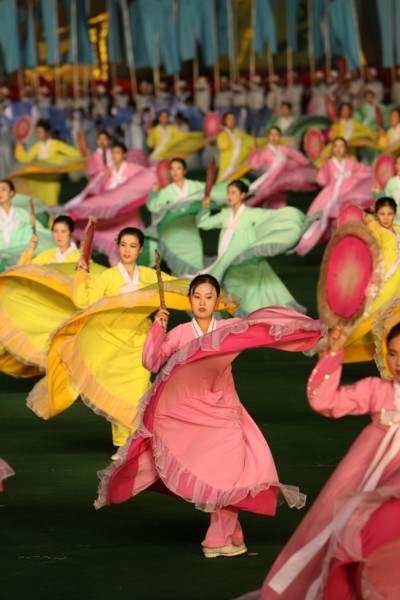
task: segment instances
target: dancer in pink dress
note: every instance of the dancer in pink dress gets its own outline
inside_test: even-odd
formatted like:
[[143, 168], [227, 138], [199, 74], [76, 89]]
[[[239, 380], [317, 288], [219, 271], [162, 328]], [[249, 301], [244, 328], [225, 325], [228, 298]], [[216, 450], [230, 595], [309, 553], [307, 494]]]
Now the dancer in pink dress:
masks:
[[373, 185], [373, 173], [371, 168], [351, 158], [346, 157], [347, 143], [344, 138], [338, 137], [333, 140], [332, 151], [332, 156], [319, 171], [316, 180], [323, 188], [311, 204], [307, 212], [307, 216], [312, 217], [322, 210], [321, 217], [310, 226], [301, 239], [295, 250], [300, 255], [305, 255], [319, 243], [329, 238], [333, 224], [346, 205], [358, 205], [368, 209], [374, 202], [372, 189]]
[[267, 577], [259, 595], [254, 594], [249, 597], [265, 600], [348, 600], [366, 598], [385, 598], [394, 600], [399, 595], [388, 594], [383, 580], [378, 594], [364, 575], [370, 556], [380, 548], [400, 540], [400, 315], [398, 310], [387, 318], [382, 335], [381, 359], [391, 380], [369, 377], [349, 386], [340, 386], [342, 356], [346, 337], [341, 326], [334, 327], [329, 336], [329, 351], [325, 352], [310, 376], [307, 389], [308, 399], [312, 408], [324, 416], [337, 418], [347, 415], [371, 414], [372, 422], [361, 433], [326, 484], [311, 508], [277, 559]]
[[316, 186], [317, 169], [302, 153], [295, 149], [281, 144], [281, 130], [273, 125], [268, 132], [268, 146], [263, 149], [255, 149], [249, 157], [249, 162], [253, 170], [264, 168], [266, 172], [253, 182], [250, 186], [250, 191], [255, 192], [255, 196], [248, 201], [248, 205], [259, 205], [267, 201], [268, 208], [277, 208], [286, 205], [288, 195], [286, 190], [307, 191], [314, 190]]
[[94, 238], [94, 249], [108, 254], [111, 265], [118, 263], [119, 258], [115, 251], [115, 238], [119, 230], [126, 224], [143, 230], [144, 226], [140, 213], [140, 207], [144, 205], [156, 179], [156, 168], [136, 163], [127, 161], [127, 149], [123, 143], [115, 143], [112, 148], [112, 156], [113, 164], [102, 178], [98, 191], [95, 195], [87, 197], [77, 205], [70, 206], [69, 215], [76, 220], [75, 233], [77, 239], [81, 240], [86, 224], [86, 219], [92, 215], [99, 218]]
[[323, 324], [284, 307], [271, 307], [254, 312], [245, 319], [232, 319], [228, 321], [216, 321], [213, 315], [218, 300], [219, 284], [211, 275], [199, 275], [190, 284], [189, 297], [194, 317], [190, 323], [180, 325], [166, 334], [167, 311], [159, 310], [147, 337], [143, 352], [143, 365], [154, 373], [167, 361], [150, 390], [142, 399], [137, 420], [133, 425], [137, 430], [118, 453], [118, 460], [100, 474], [101, 482], [96, 507], [125, 501], [149, 487], [165, 490], [195, 504], [196, 508], [211, 513], [211, 525], [202, 544], [206, 558], [241, 555], [247, 551], [238, 519], [239, 509], [272, 516], [276, 509], [278, 492], [282, 493], [289, 506], [299, 508], [304, 505], [304, 497], [296, 487], [283, 485], [279, 480], [272, 455], [264, 437], [238, 398], [231, 373], [231, 362], [246, 347], [269, 346], [291, 351], [300, 351], [314, 346], [322, 334]]

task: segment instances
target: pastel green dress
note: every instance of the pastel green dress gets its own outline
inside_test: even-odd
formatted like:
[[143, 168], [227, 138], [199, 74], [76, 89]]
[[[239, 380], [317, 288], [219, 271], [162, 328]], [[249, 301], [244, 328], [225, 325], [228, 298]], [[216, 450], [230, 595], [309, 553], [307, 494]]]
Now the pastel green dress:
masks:
[[[200, 201], [204, 198], [205, 188], [204, 182], [185, 179], [183, 189], [179, 188], [176, 184], [172, 183], [157, 192], [152, 191], [147, 200], [147, 208], [152, 214], [152, 224], [145, 232], [146, 236], [157, 242], [163, 259], [174, 274], [181, 276], [187, 274], [197, 273], [204, 268], [203, 244], [196, 223], [196, 216], [201, 207]], [[226, 203], [226, 183], [212, 187], [211, 198], [217, 204]]]
[[[32, 227], [30, 221], [28, 198], [22, 195], [16, 195], [13, 199], [11, 209], [7, 214], [0, 205], [0, 272], [4, 271], [5, 268], [16, 263], [21, 254], [24, 252], [29, 245], [32, 235]], [[54, 246], [54, 242], [51, 231], [47, 229], [36, 218], [36, 229], [39, 241], [36, 254]], [[35, 202], [35, 213], [43, 205], [39, 202]], [[26, 208], [22, 207], [26, 198]]]
[[231, 208], [225, 208], [215, 215], [211, 215], [209, 209], [204, 209], [198, 214], [197, 221], [198, 228], [207, 230], [217, 228], [221, 229], [217, 259], [204, 272], [210, 273], [218, 279], [228, 293], [236, 295], [240, 298], [240, 304], [235, 314], [242, 317], [264, 306], [283, 305], [293, 307], [304, 311], [264, 258], [284, 253], [295, 246], [305, 228], [307, 221], [305, 214], [293, 207], [286, 207], [276, 210], [270, 209], [254, 208], [242, 205], [235, 216]]

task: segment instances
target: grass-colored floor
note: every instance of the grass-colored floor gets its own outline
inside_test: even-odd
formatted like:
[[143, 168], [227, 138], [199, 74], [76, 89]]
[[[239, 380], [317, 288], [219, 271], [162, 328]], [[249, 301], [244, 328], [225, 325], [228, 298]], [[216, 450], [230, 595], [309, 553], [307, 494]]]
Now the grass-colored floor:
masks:
[[[5, 481], [5, 491], [0, 497], [0, 598], [7, 600], [42, 599], [107, 599], [114, 598], [188, 600], [228, 600], [260, 586], [274, 559], [305, 513], [282, 506], [274, 519], [242, 512], [241, 521], [250, 555], [230, 559], [204, 560], [199, 547], [208, 523], [208, 517], [183, 501], [146, 491], [125, 504], [95, 511], [92, 505], [97, 489], [97, 470], [108, 465], [111, 452], [109, 424], [80, 403], [49, 422], [39, 420], [25, 405], [25, 398], [35, 380], [16, 380], [0, 375], [0, 454], [15, 468], [16, 476]], [[307, 494], [309, 506], [335, 466], [366, 422], [365, 418], [344, 418], [339, 421], [329, 420], [314, 414], [308, 407], [305, 395], [306, 380], [315, 360], [301, 355], [261, 349], [244, 353], [234, 363], [235, 382], [241, 399], [264, 433], [272, 450], [282, 482], [297, 485]], [[311, 316], [315, 316], [315, 290], [322, 251], [318, 250], [303, 259], [293, 256], [274, 258], [271, 263], [300, 303], [307, 306]], [[344, 381], [352, 381], [376, 372], [373, 363], [346, 366]], [[174, 315], [174, 323], [185, 319], [186, 315]], [[211, 248], [216, 240], [209, 237], [206, 244]]]

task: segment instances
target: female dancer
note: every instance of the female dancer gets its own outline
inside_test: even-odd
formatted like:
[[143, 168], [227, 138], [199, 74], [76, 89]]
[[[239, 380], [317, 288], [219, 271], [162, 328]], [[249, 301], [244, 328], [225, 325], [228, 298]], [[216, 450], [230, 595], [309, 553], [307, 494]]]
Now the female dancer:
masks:
[[305, 233], [296, 248], [296, 252], [300, 255], [305, 255], [320, 242], [330, 237], [331, 229], [335, 220], [339, 215], [345, 203], [359, 205], [366, 208], [372, 205], [373, 199], [372, 187], [373, 183], [373, 176], [371, 168], [358, 162], [351, 158], [346, 157], [347, 143], [343, 137], [333, 139], [332, 156], [319, 171], [316, 178], [317, 183], [323, 187], [310, 206], [307, 212], [307, 216], [312, 217], [322, 211], [321, 217], [313, 223]]
[[383, 280], [378, 294], [368, 311], [369, 317], [365, 318], [351, 333], [347, 339], [344, 357], [344, 362], [353, 362], [365, 360], [373, 360], [374, 352], [374, 344], [372, 334], [372, 329], [375, 322], [381, 315], [385, 308], [398, 297], [400, 288], [400, 226], [394, 224], [396, 213], [396, 202], [391, 197], [382, 197], [375, 202], [375, 218], [365, 215], [365, 222], [376, 238], [382, 250], [383, 262]]
[[[341, 327], [334, 328], [329, 335], [329, 349], [320, 360], [309, 378], [307, 389], [308, 400], [313, 409], [325, 416], [337, 418], [346, 415], [371, 414], [372, 422], [361, 433], [328, 481], [304, 519], [275, 562], [264, 583], [260, 597], [264, 600], [296, 600], [322, 598], [326, 600], [375, 597], [397, 598], [398, 587], [378, 595], [365, 577], [369, 559], [380, 547], [399, 539], [400, 535], [400, 343], [399, 307], [387, 318], [382, 335], [382, 356], [390, 380], [370, 377], [349, 386], [340, 386], [341, 365], [346, 337]], [[379, 586], [384, 591], [387, 579], [383, 574]]]
[[[32, 235], [32, 226], [29, 213], [29, 205], [26, 198], [26, 209], [13, 204], [13, 200], [15, 195], [15, 187], [11, 180], [4, 179], [0, 181], [0, 272], [9, 265], [14, 264], [28, 245]], [[38, 247], [40, 251], [44, 250], [52, 245], [52, 239], [51, 232], [43, 227], [36, 219], [35, 226], [39, 236]], [[22, 196], [18, 195], [20, 200]]]
[[[195, 216], [199, 209], [199, 202], [204, 196], [204, 182], [190, 180], [186, 179], [187, 166], [185, 161], [181, 158], [173, 158], [170, 163], [170, 172], [172, 183], [157, 191], [155, 188], [148, 198], [146, 206], [152, 214], [152, 229], [146, 233], [158, 238], [162, 255], [172, 272], [178, 275], [197, 272], [204, 268], [203, 246], [196, 222]], [[227, 187], [223, 184], [213, 188], [211, 196], [213, 200], [225, 200]]]
[[[89, 277], [88, 266], [82, 257], [78, 263], [73, 282], [72, 300], [77, 308], [87, 309], [74, 316], [53, 333], [52, 340], [53, 348], [61, 341], [63, 350], [53, 358], [49, 349], [48, 365], [49, 369], [48, 380], [43, 380], [36, 385], [28, 400], [28, 406], [43, 418], [48, 418], [68, 408], [80, 394], [86, 403], [97, 412], [106, 415], [110, 420], [123, 421], [117, 416], [125, 411], [135, 412], [139, 399], [150, 386], [150, 373], [142, 366], [141, 355], [143, 343], [150, 327], [149, 314], [154, 311], [154, 290], [157, 279], [155, 270], [136, 264], [143, 249], [144, 237], [142, 231], [132, 227], [121, 230], [117, 239], [120, 261], [116, 266], [105, 270], [96, 278]], [[114, 446], [122, 446], [131, 432], [127, 428], [113, 422], [112, 426]], [[163, 273], [163, 280], [173, 280], [171, 276]], [[140, 290], [147, 290], [150, 286], [152, 292], [140, 294]], [[56, 392], [51, 392], [54, 379], [57, 388]], [[120, 377], [123, 370], [127, 376]], [[151, 298], [153, 304], [148, 307]]]
[[228, 111], [223, 115], [223, 124], [220, 132], [217, 137], [217, 144], [219, 152], [219, 170], [217, 180], [219, 182], [240, 177], [240, 173], [239, 168], [243, 166], [251, 153], [254, 150], [256, 142], [253, 137], [236, 128], [236, 118], [235, 113]]
[[38, 245], [38, 235], [32, 236], [29, 248], [22, 254], [17, 263], [18, 265], [33, 264], [45, 265], [55, 263], [77, 263], [80, 257], [80, 253], [72, 237], [74, 229], [74, 222], [69, 216], [63, 215], [59, 215], [54, 221], [51, 229], [54, 241], [56, 246], [42, 252], [33, 259], [33, 255]]
[[169, 115], [168, 110], [161, 110], [157, 115], [157, 124], [150, 129], [147, 139], [147, 145], [153, 149], [150, 158], [156, 160], [167, 159], [178, 154], [183, 156], [190, 153], [195, 152], [201, 148], [206, 143], [203, 132], [184, 132], [174, 125], [170, 124]]
[[228, 292], [236, 295], [241, 299], [237, 315], [243, 316], [264, 306], [285, 305], [302, 309], [279, 278], [268, 264], [264, 257], [284, 253], [296, 244], [304, 229], [305, 215], [295, 208], [289, 207], [275, 210], [247, 207], [244, 202], [249, 187], [240, 180], [235, 180], [227, 186], [227, 197], [230, 208], [225, 208], [215, 215], [210, 215], [208, 198], [203, 201], [204, 209], [198, 213], [197, 224], [200, 229], [221, 229], [217, 259], [206, 271], [220, 279]]
[[[58, 326], [76, 312], [76, 308], [72, 301], [72, 278], [80, 253], [71, 237], [75, 225], [69, 216], [60, 216], [55, 219], [52, 228], [53, 239], [56, 245], [33, 258], [33, 254], [38, 242], [37, 235], [32, 236], [30, 247], [21, 255], [16, 268], [9, 269], [0, 276], [0, 370], [16, 377], [29, 377], [37, 374], [46, 369], [46, 347], [49, 336]], [[91, 269], [91, 276], [96, 277], [102, 272], [103, 266], [92, 264]]]
[[265, 169], [267, 172], [250, 184], [250, 191], [255, 191], [256, 195], [247, 203], [251, 205], [260, 205], [267, 199], [267, 206], [277, 208], [286, 204], [287, 194], [282, 192], [288, 190], [307, 191], [315, 189], [317, 170], [303, 154], [297, 150], [281, 144], [281, 132], [278, 127], [274, 126], [268, 130], [268, 146], [262, 150], [254, 150], [248, 159], [253, 170]]
[[[155, 372], [167, 361], [148, 394], [143, 398], [137, 420], [138, 430], [118, 453], [118, 461], [102, 473], [97, 508], [107, 504], [125, 501], [146, 488], [165, 490], [195, 504], [196, 508], [211, 513], [211, 524], [202, 543], [205, 558], [240, 555], [247, 551], [238, 519], [239, 508], [271, 516], [275, 513], [278, 490], [282, 492], [290, 506], [302, 507], [304, 500], [298, 489], [286, 486], [279, 482], [273, 459], [266, 441], [237, 396], [231, 372], [231, 362], [242, 349], [259, 346], [276, 346], [289, 351], [313, 345], [320, 334], [320, 324], [287, 308], [262, 309], [245, 320], [216, 321], [213, 314], [217, 307], [220, 288], [216, 279], [208, 275], [199, 275], [192, 280], [188, 291], [193, 318], [190, 323], [180, 325], [166, 334], [168, 311], [159, 310], [143, 347], [143, 364]], [[280, 341], [274, 339], [273, 330]]]
[[34, 195], [50, 206], [57, 204], [60, 191], [60, 175], [56, 168], [64, 166], [72, 170], [76, 168], [82, 168], [84, 159], [79, 150], [58, 140], [51, 138], [50, 133], [50, 125], [48, 121], [43, 120], [39, 120], [36, 125], [36, 133], [38, 140], [27, 152], [21, 143], [17, 142], [15, 148], [15, 159], [22, 163], [30, 163], [34, 161], [42, 161], [40, 166], [49, 168], [43, 171], [39, 165], [37, 165], [37, 172], [33, 169], [22, 171], [20, 174], [25, 180], [29, 188]]

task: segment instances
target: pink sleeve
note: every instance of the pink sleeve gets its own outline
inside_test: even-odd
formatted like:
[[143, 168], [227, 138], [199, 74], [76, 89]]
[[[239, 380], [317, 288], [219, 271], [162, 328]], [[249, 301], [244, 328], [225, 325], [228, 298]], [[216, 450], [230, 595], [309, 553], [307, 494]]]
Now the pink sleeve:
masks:
[[329, 164], [330, 163], [326, 162], [317, 173], [316, 180], [317, 183], [322, 186], [326, 186], [330, 182], [331, 176], [330, 171]]
[[375, 411], [372, 406], [374, 397], [377, 394], [376, 385], [381, 383], [380, 379], [375, 377], [371, 377], [363, 379], [353, 385], [345, 386], [340, 386], [340, 381], [342, 369], [342, 362], [343, 352], [339, 352], [334, 355], [324, 354], [313, 370], [308, 381], [307, 392], [309, 403], [312, 409], [325, 416], [337, 418], [346, 415], [354, 415], [367, 414]]
[[126, 176], [126, 180], [134, 176], [136, 176], [139, 172], [143, 171], [144, 167], [135, 163], [127, 163], [127, 166], [126, 166], [124, 175]]
[[294, 148], [293, 148], [286, 146], [282, 146], [282, 150], [283, 149], [285, 154], [297, 162], [301, 165], [305, 166], [309, 166], [311, 164], [307, 157], [299, 151]]
[[248, 160], [251, 167], [255, 170], [259, 170], [263, 167], [266, 166], [265, 163], [264, 153], [263, 151], [258, 149], [254, 149], [251, 153]]
[[150, 371], [156, 373], [172, 354], [178, 350], [179, 346], [180, 335], [179, 334], [180, 326], [176, 327], [167, 334], [158, 321], [154, 321], [149, 331], [144, 344], [142, 356], [142, 363], [145, 368]]
[[101, 166], [98, 159], [99, 155], [97, 151], [91, 154], [87, 161], [86, 167], [86, 171], [88, 176], [94, 176], [98, 174], [101, 170]]
[[356, 174], [369, 176], [368, 175], [372, 176], [372, 170], [370, 166], [364, 164], [357, 161], [353, 159], [348, 159], [350, 163], [348, 166], [349, 170], [357, 172], [356, 173]]

